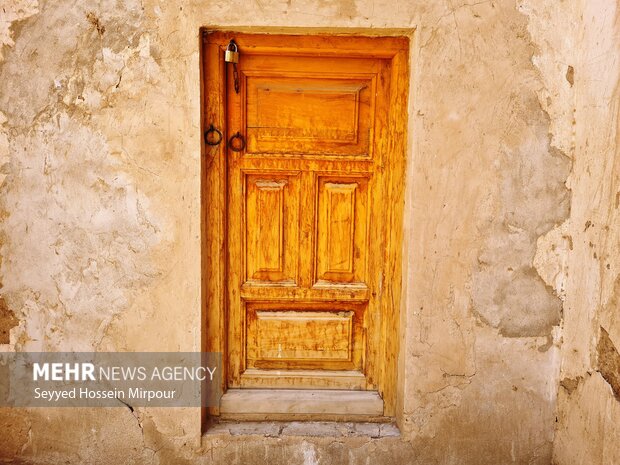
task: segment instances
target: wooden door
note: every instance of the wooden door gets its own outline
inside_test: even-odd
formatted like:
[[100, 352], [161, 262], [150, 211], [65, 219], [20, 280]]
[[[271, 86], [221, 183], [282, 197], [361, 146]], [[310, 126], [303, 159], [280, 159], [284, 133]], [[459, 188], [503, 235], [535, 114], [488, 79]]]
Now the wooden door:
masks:
[[[390, 240], [402, 193], [393, 181], [402, 179], [403, 152], [402, 133], [393, 129], [399, 107], [396, 93], [406, 87], [395, 81], [394, 56], [406, 60], [404, 39], [359, 39], [339, 37], [275, 36], [215, 33], [209, 36], [209, 42], [218, 46], [219, 72], [225, 71], [225, 140], [239, 133], [244, 139], [245, 149], [235, 151], [242, 143], [240, 136], [220, 152], [226, 159], [225, 243], [227, 270], [225, 276], [227, 388], [289, 388], [378, 390], [386, 377], [394, 377], [397, 344], [389, 338], [396, 338], [398, 308], [394, 304], [393, 281], [400, 257]], [[238, 66], [239, 92], [235, 92], [233, 67], [220, 62], [227, 40], [235, 38], [241, 55]]]

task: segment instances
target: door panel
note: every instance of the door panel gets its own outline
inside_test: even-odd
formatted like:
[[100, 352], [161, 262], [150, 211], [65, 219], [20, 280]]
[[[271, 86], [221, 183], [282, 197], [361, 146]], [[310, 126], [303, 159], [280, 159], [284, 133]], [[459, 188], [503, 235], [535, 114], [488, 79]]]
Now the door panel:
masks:
[[269, 283], [279, 282], [293, 285], [297, 282], [298, 274], [299, 236], [298, 238], [300, 205], [299, 190], [299, 174], [283, 174], [264, 172], [266, 173], [245, 173], [245, 220], [244, 225], [246, 253], [246, 283], [258, 282]]
[[301, 74], [295, 77], [272, 77], [245, 71], [243, 75], [246, 84], [247, 114], [246, 127], [248, 142], [247, 153], [275, 154], [324, 155], [345, 155], [368, 156], [370, 143], [374, 102], [374, 80], [370, 78], [360, 78], [354, 79], [335, 76], [331, 78], [311, 77]]
[[302, 302], [248, 302], [246, 306], [247, 326], [247, 368], [290, 370], [355, 370], [361, 373], [363, 366], [364, 331], [363, 322], [365, 304], [339, 304], [319, 302], [314, 303]]
[[366, 254], [369, 247], [367, 233], [368, 213], [368, 178], [360, 178], [325, 176], [318, 176], [316, 189], [318, 194], [318, 209], [316, 229], [317, 240], [316, 265], [316, 284], [339, 283], [355, 283], [365, 285], [366, 265]]
[[[349, 361], [352, 355], [352, 322], [353, 312], [324, 312], [275, 311], [256, 311], [256, 346], [258, 350], [257, 358], [268, 362], [281, 361], [308, 361], [321, 363], [326, 360]], [[248, 337], [250, 348], [251, 344], [250, 333]], [[248, 360], [253, 359], [249, 353]], [[288, 337], [282, 338], [283, 333]]]

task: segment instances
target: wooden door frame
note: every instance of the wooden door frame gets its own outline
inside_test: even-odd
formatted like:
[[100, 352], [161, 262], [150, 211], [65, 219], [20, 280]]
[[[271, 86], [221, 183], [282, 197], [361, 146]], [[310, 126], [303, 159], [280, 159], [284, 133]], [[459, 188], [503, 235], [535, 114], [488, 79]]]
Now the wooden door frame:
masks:
[[[227, 206], [226, 125], [226, 70], [223, 55], [228, 42], [232, 37], [238, 43], [241, 53], [264, 54], [278, 53], [293, 56], [315, 55], [317, 51], [315, 37], [329, 37], [330, 48], [320, 48], [321, 56], [338, 56], [380, 58], [390, 60], [391, 72], [388, 123], [385, 129], [385, 151], [391, 155], [384, 158], [383, 165], [379, 167], [385, 173], [387, 233], [384, 248], [385, 264], [379, 299], [382, 316], [381, 337], [385, 364], [377, 383], [384, 402], [384, 416], [396, 416], [397, 377], [400, 342], [401, 254], [402, 250], [407, 128], [407, 109], [409, 85], [409, 37], [375, 37], [325, 34], [307, 35], [257, 34], [224, 30], [201, 30], [201, 134], [212, 125], [223, 133], [222, 143], [216, 146], [208, 146], [202, 137], [201, 170], [201, 247], [202, 282], [201, 351], [206, 352], [220, 352], [222, 356], [222, 390], [226, 391], [227, 326], [226, 321], [227, 296], [226, 283], [227, 274], [226, 257]], [[204, 421], [207, 414], [219, 415], [219, 408], [202, 409]], [[252, 45], [243, 43], [251, 39]]]

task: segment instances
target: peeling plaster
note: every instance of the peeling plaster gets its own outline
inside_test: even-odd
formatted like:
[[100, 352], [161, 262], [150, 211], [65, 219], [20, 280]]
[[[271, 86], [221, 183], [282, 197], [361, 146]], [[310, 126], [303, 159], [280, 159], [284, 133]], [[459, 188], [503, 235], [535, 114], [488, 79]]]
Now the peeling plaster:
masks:
[[599, 341], [597, 345], [597, 369], [601, 375], [610, 386], [617, 400], [620, 401], [620, 354], [614, 345], [607, 331], [601, 327], [600, 332]]
[[[620, 463], [620, 404], [617, 397], [617, 350], [620, 334], [617, 314], [620, 291], [620, 271], [615, 264], [620, 253], [620, 215], [616, 202], [620, 184], [620, 147], [617, 140], [620, 129], [620, 64], [616, 58], [619, 47], [620, 15], [616, 1], [597, 0], [592, 2], [576, 2], [562, 8], [564, 14], [573, 16], [571, 29], [579, 40], [573, 51], [557, 58], [556, 64], [569, 64], [572, 70], [566, 74], [566, 81], [573, 93], [573, 98], [566, 101], [565, 122], [572, 110], [574, 131], [563, 135], [565, 147], [572, 147], [573, 169], [568, 181], [573, 194], [570, 218], [544, 247], [560, 245], [559, 237], [569, 237], [569, 249], [550, 266], [548, 260], [543, 273], [558, 269], [562, 277], [555, 284], [564, 293], [564, 307], [561, 376], [564, 380], [558, 397], [556, 431], [552, 463], [559, 465], [574, 465], [585, 463], [596, 465]], [[553, 257], [554, 251], [546, 256]]]
[[[531, 78], [539, 80], [539, 86], [522, 91], [520, 99], [512, 99], [513, 115], [527, 114], [528, 118], [522, 122], [525, 126], [521, 128], [516, 118], [510, 133], [503, 138], [497, 166], [501, 183], [499, 187], [502, 202], [494, 217], [494, 226], [478, 258], [479, 270], [474, 276], [473, 292], [474, 312], [486, 323], [499, 330], [501, 334], [511, 337], [546, 336], [560, 323], [562, 303], [545, 282], [536, 268], [537, 244], [545, 234], [565, 221], [569, 214], [569, 192], [564, 184], [570, 171], [571, 163], [558, 148], [554, 147], [552, 119], [545, 109], [556, 106], [542, 105], [543, 97], [549, 102], [548, 89], [557, 86], [557, 78], [544, 83], [546, 56], [536, 55], [533, 47], [528, 50], [534, 68]], [[530, 18], [531, 12], [522, 3], [519, 10], [528, 16], [528, 30], [535, 38], [534, 45], [540, 41], [536, 21], [540, 18]], [[518, 146], [513, 145], [519, 130], [525, 131], [525, 136]]]
[[[11, 152], [25, 154], [10, 161], [6, 185], [11, 187], [0, 200], [0, 209], [10, 212], [2, 226], [6, 239], [2, 247], [3, 292], [7, 301], [25, 323], [17, 345], [20, 350], [89, 350], [103, 338], [106, 327], [128, 303], [126, 290], [148, 284], [158, 273], [139, 260], [146, 250], [158, 243], [157, 228], [144, 212], [148, 202], [115, 167], [115, 162], [101, 137], [85, 127], [77, 124], [64, 112], [56, 114], [56, 121], [37, 125], [35, 135], [15, 135], [11, 142]], [[90, 344], [84, 337], [90, 333]], [[32, 222], [38, 216], [42, 221]], [[18, 210], [12, 206], [22, 204]]]
[[10, 344], [10, 330], [18, 324], [18, 320], [16, 319], [14, 314], [8, 307], [3, 299], [0, 295], [0, 344]]
[[0, 64], [6, 53], [6, 49], [15, 45], [14, 41], [16, 37], [15, 30], [19, 23], [38, 13], [38, 0], [13, 0], [2, 5], [2, 14], [0, 17]]

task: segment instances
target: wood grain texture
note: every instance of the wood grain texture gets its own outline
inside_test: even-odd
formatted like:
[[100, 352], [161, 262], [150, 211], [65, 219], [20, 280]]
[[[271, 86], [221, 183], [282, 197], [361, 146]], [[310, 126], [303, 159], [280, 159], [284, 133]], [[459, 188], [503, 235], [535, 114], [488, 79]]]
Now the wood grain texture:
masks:
[[[259, 312], [255, 313], [257, 318], [256, 343], [258, 359], [266, 361], [317, 361], [321, 363], [326, 360], [347, 361], [351, 360], [352, 354], [353, 312], [347, 312], [274, 311], [264, 312]], [[286, 334], [285, 338], [280, 336]]]
[[298, 281], [299, 232], [299, 211], [300, 182], [298, 173], [286, 175], [279, 173], [245, 173], [245, 199], [242, 226], [244, 232], [245, 260], [246, 265], [244, 281], [253, 283], [266, 282], [280, 282], [294, 285]]
[[[233, 34], [242, 54], [239, 65], [240, 94], [233, 92], [232, 72], [223, 68], [223, 51], [232, 34], [217, 32], [205, 36], [205, 105], [216, 105], [227, 139], [239, 131], [249, 142], [243, 152], [219, 149], [218, 160], [205, 163], [205, 180], [212, 183], [205, 191], [205, 268], [222, 257], [222, 261], [205, 274], [205, 347], [225, 347], [226, 388], [283, 388], [378, 390], [385, 401], [385, 414], [393, 416], [396, 402], [400, 276], [400, 247], [405, 146], [407, 75], [406, 59], [408, 44], [407, 39]], [[205, 109], [203, 125], [215, 117], [213, 107]], [[219, 98], [208, 98], [211, 92]]]
[[368, 205], [368, 178], [321, 176], [317, 180], [317, 206], [316, 233], [318, 241], [315, 257], [316, 265], [316, 283], [325, 285], [331, 283], [357, 283], [367, 287], [365, 280], [367, 269], [366, 255], [371, 245], [367, 234], [369, 218]]
[[[227, 331], [223, 310], [226, 299], [226, 255], [226, 194], [225, 187], [226, 179], [225, 148], [221, 144], [217, 146], [209, 146], [203, 143], [201, 163], [201, 196], [204, 207], [201, 212], [202, 270], [202, 319], [204, 323], [201, 339], [202, 351], [224, 353], [226, 349]], [[202, 94], [204, 102], [201, 127], [202, 132], [212, 124], [224, 133], [226, 117], [224, 102], [225, 92], [223, 78], [225, 72], [221, 48], [216, 44], [203, 39], [202, 50]], [[220, 414], [218, 407], [212, 407], [207, 410], [203, 409], [203, 425], [206, 413], [214, 415]], [[227, 365], [223, 363], [222, 390], [226, 389], [226, 373]]]
[[[268, 369], [279, 370], [281, 374], [297, 377], [296, 385], [300, 385], [304, 379], [308, 380], [308, 384], [315, 387], [317, 375], [326, 370], [336, 370], [351, 371], [363, 376], [364, 344], [365, 333], [364, 322], [366, 302], [300, 302], [283, 300], [270, 302], [248, 302], [245, 306], [247, 327], [246, 332], [247, 368], [258, 368], [264, 371], [252, 373], [254, 377], [258, 377]], [[244, 384], [251, 385], [253, 379], [248, 379], [244, 373], [241, 377]], [[351, 388], [359, 386], [360, 377], [352, 380]], [[324, 386], [329, 386], [333, 380], [329, 374]], [[306, 376], [314, 369], [313, 377]], [[306, 370], [293, 375], [295, 370]]]
[[[248, 142], [247, 153], [297, 155], [347, 155], [368, 156], [374, 107], [374, 82], [372, 78], [335, 77], [328, 79], [310, 72], [300, 73], [298, 78], [292, 73], [269, 76], [264, 73], [244, 71], [243, 76], [246, 83], [247, 101], [247, 114], [246, 127]], [[253, 60], [247, 60], [246, 66], [251, 66]]]
[[267, 389], [288, 388], [306, 388], [310, 386], [315, 389], [366, 390], [366, 379], [363, 373], [358, 370], [343, 371], [345, 370], [313, 369], [306, 370], [302, 369], [273, 369], [247, 368], [240, 378], [239, 387], [244, 388], [262, 388]]

